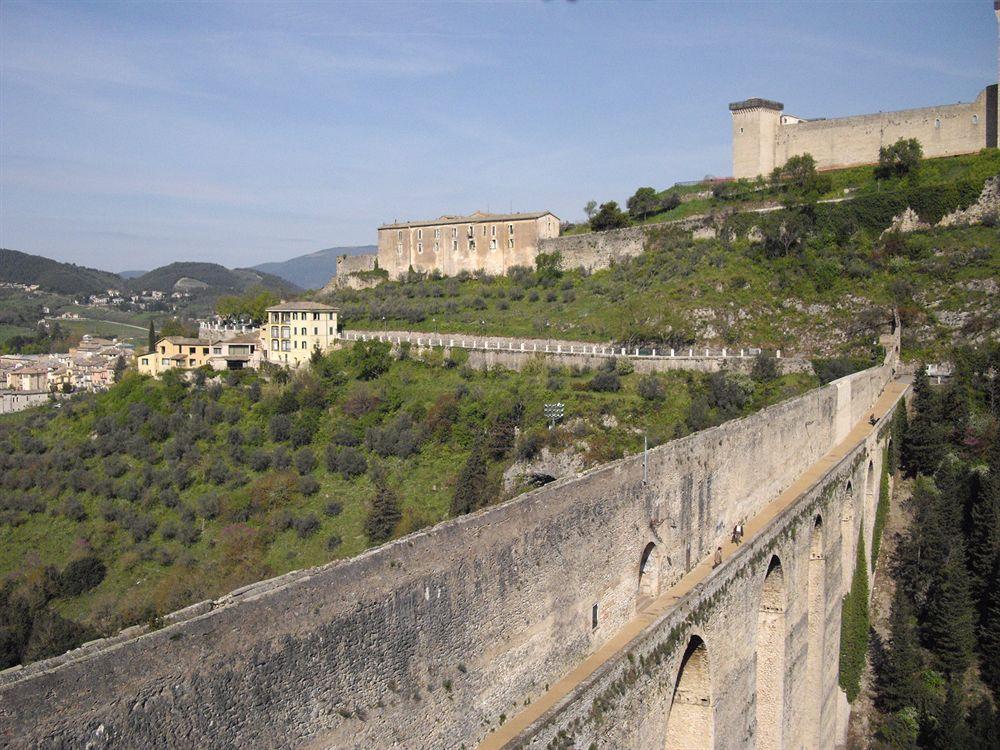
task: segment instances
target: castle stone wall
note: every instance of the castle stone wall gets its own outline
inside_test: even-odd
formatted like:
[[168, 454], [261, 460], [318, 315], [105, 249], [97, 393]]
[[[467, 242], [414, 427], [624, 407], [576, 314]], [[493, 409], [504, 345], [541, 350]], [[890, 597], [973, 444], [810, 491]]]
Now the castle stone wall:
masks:
[[[409, 536], [354, 558], [247, 587], [217, 602], [196, 606], [159, 631], [94, 644], [62, 658], [0, 673], [0, 744], [16, 748], [88, 747], [93, 748], [186, 747], [445, 748], [470, 747], [611, 636], [636, 611], [638, 558], [653, 538], [664, 552], [657, 562], [660, 587], [670, 585], [710, 552], [738, 518], [752, 516], [833, 445], [838, 412], [863, 412], [862, 402], [889, 370], [881, 366], [752, 415], [653, 449], [648, 454], [649, 483], [643, 483], [643, 456], [634, 456], [552, 484], [510, 501]], [[744, 718], [736, 705], [730, 708], [733, 726]], [[599, 605], [599, 626], [591, 628], [592, 606]], [[748, 658], [736, 643], [733, 663]]]
[[925, 157], [942, 157], [976, 152], [984, 148], [997, 146], [997, 122], [998, 116], [997, 85], [993, 84], [980, 92], [975, 101], [971, 102], [829, 119], [806, 120], [781, 114], [781, 104], [771, 102], [769, 106], [748, 106], [756, 100], [731, 105], [733, 117], [733, 177], [750, 178], [769, 174], [774, 167], [782, 165], [792, 156], [810, 153], [820, 169], [832, 169], [877, 162], [880, 148], [902, 139], [916, 138], [921, 143]]
[[360, 273], [374, 270], [377, 266], [378, 253], [367, 253], [365, 254], [350, 255], [346, 254], [338, 256], [336, 260], [337, 276], [345, 276], [354, 273]]

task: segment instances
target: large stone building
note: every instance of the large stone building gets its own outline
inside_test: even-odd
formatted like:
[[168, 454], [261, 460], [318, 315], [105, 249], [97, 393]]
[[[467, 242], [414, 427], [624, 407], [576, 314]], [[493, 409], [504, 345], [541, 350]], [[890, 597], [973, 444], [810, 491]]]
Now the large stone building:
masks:
[[329, 305], [308, 301], [283, 303], [267, 308], [267, 321], [261, 330], [261, 353], [265, 361], [290, 366], [297, 366], [309, 361], [315, 349], [325, 352], [333, 348], [338, 341], [338, 309]]
[[435, 220], [391, 223], [378, 228], [378, 267], [386, 270], [392, 279], [401, 278], [411, 269], [420, 272], [437, 271], [445, 275], [454, 275], [462, 271], [483, 271], [493, 274], [503, 274], [515, 266], [534, 267], [539, 240], [559, 236], [560, 221], [553, 213], [546, 212], [494, 214], [478, 212], [465, 216], [443, 216]]
[[733, 177], [751, 178], [769, 173], [793, 156], [808, 153], [814, 157], [819, 168], [828, 169], [875, 163], [878, 159], [879, 149], [902, 138], [915, 138], [920, 142], [926, 157], [940, 157], [976, 152], [986, 147], [997, 147], [997, 88], [995, 84], [985, 88], [973, 102], [829, 119], [807, 119], [783, 113], [784, 104], [759, 97], [729, 104], [732, 113]]

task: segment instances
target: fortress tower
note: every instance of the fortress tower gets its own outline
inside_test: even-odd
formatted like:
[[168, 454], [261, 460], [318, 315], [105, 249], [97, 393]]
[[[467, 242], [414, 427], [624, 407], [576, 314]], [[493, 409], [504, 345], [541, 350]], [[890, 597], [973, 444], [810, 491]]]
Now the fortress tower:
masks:
[[[997, 84], [993, 83], [982, 90], [973, 102], [829, 119], [806, 119], [783, 113], [781, 102], [760, 98], [753, 98], [729, 104], [732, 115], [733, 177], [751, 178], [769, 173], [793, 156], [809, 152], [822, 170], [875, 163], [881, 148], [903, 138], [915, 138], [921, 143], [925, 157], [942, 157], [976, 152], [987, 147], [998, 147], [998, 123], [1000, 119], [1000, 104]], [[994, 8], [1000, 34], [1000, 0], [994, 0]], [[997, 76], [1000, 81], [1000, 41], [998, 41], [998, 61]]]

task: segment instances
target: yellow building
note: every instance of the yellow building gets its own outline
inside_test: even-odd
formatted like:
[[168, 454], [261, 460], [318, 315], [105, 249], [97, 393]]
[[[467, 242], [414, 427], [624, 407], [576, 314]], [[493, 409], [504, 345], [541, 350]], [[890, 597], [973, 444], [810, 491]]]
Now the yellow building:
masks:
[[226, 339], [189, 338], [177, 336], [166, 337], [157, 341], [154, 351], [137, 357], [138, 371], [142, 374], [157, 376], [169, 369], [193, 369], [204, 366], [208, 366], [216, 370], [231, 370], [257, 366], [260, 358], [260, 341], [257, 335], [248, 334]]
[[141, 374], [157, 376], [169, 369], [192, 369], [208, 364], [211, 357], [211, 342], [207, 340], [177, 336], [168, 336], [158, 340], [153, 351], [138, 357], [138, 370]]
[[308, 300], [283, 303], [267, 308], [267, 321], [261, 329], [261, 353], [264, 361], [294, 367], [308, 362], [314, 350], [325, 352], [333, 348], [338, 343], [338, 308]]

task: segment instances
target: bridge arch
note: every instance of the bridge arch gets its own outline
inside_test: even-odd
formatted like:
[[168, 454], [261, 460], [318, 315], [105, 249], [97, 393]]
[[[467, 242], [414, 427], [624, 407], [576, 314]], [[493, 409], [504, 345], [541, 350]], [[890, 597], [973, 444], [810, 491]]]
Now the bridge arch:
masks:
[[808, 620], [806, 675], [806, 684], [809, 688], [805, 695], [805, 712], [803, 723], [803, 747], [821, 747], [823, 695], [821, 687], [824, 683], [823, 656], [825, 648], [826, 600], [826, 573], [825, 540], [822, 515], [815, 515], [811, 533], [808, 572]]
[[654, 542], [649, 542], [643, 550], [640, 560], [638, 578], [638, 599], [640, 603], [644, 600], [657, 597], [659, 590], [659, 552]]
[[865, 549], [868, 559], [871, 559], [873, 536], [873, 527], [869, 527], [868, 523], [874, 524], [875, 512], [879, 491], [877, 475], [875, 464], [873, 459], [869, 459], [866, 473], [865, 484], [865, 501], [863, 518], [867, 520], [864, 531]]
[[841, 584], [842, 594], [847, 594], [850, 585], [856, 551], [855, 544], [857, 537], [857, 531], [855, 527], [855, 511], [856, 499], [852, 480], [848, 481], [845, 488], [845, 493], [842, 501], [840, 537], [841, 541]]
[[714, 746], [714, 709], [712, 699], [710, 666], [707, 646], [700, 636], [693, 635], [690, 639], [681, 662], [676, 681], [667, 722], [665, 750], [711, 750]]
[[762, 588], [757, 620], [756, 643], [756, 750], [780, 750], [782, 743], [784, 716], [784, 677], [786, 666], [786, 584], [780, 559], [775, 554], [770, 560]]

